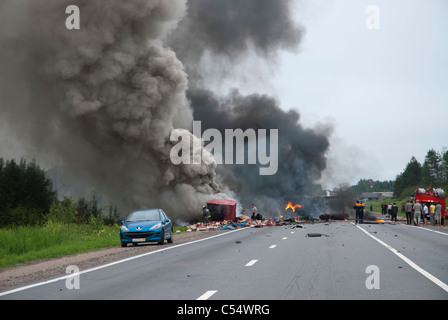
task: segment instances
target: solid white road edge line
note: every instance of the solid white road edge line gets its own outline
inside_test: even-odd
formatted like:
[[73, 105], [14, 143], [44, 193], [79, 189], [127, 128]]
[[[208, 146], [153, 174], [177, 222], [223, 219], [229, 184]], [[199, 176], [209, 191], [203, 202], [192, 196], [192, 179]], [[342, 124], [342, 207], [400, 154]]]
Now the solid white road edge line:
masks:
[[430, 280], [445, 291], [448, 292], [448, 285], [443, 282], [419, 266], [392, 247], [386, 243], [372, 235], [367, 231], [357, 225], [354, 225], [370, 237], [378, 242], [385, 247], [391, 251], [409, 265], [424, 276]]
[[195, 300], [207, 300], [218, 291], [216, 290], [210, 290], [206, 292], [202, 295]]
[[248, 229], [250, 228], [241, 228], [243, 229], [238, 229], [230, 231], [213, 236], [197, 240], [192, 241], [169, 247], [164, 248], [157, 250], [134, 256], [103, 265], [89, 269], [81, 271], [75, 274], [70, 274], [60, 277], [37, 283], [17, 288], [3, 292], [0, 292], [0, 297], [25, 290], [44, 285], [62, 280], [86, 273], [99, 270], [105, 268], [136, 259], [146, 256], [164, 251], [175, 248], [199, 242], [218, 237], [239, 231]]
[[401, 224], [399, 225], [413, 228], [421, 229], [419, 230], [424, 230], [440, 234], [446, 236], [448, 236], [448, 233], [439, 231], [426, 228], [417, 226], [407, 225]]

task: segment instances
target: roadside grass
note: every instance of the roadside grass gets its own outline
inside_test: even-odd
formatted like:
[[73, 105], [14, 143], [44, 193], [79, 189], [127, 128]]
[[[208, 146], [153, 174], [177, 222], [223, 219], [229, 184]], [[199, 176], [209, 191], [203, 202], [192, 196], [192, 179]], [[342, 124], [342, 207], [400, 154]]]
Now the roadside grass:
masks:
[[108, 247], [120, 245], [119, 234], [119, 225], [109, 226], [104, 225], [100, 226], [85, 224], [80, 225], [76, 224], [68, 224], [47, 222], [44, 226], [22, 226], [0, 229], [0, 267], [5, 267], [40, 259], [52, 258], [64, 255], [68, 255]]
[[[22, 226], [7, 228], [0, 228], [0, 268], [41, 259], [53, 258], [65, 255], [69, 255], [99, 249], [116, 246], [120, 246], [120, 242], [119, 235], [120, 225], [108, 226], [100, 223], [78, 224], [67, 224], [48, 221], [42, 226]], [[183, 232], [189, 228], [175, 226], [174, 231], [179, 230]]]
[[366, 207], [364, 207], [368, 210], [370, 210], [370, 204], [372, 204], [372, 206], [373, 212], [377, 212], [381, 213], [382, 211], [381, 207], [382, 203], [386, 203], [387, 205], [390, 203], [396, 203], [398, 207], [398, 212], [397, 216], [400, 217], [405, 217], [405, 212], [404, 214], [401, 210], [403, 204], [406, 204], [408, 198], [401, 199], [399, 198], [390, 198], [392, 199], [376, 200], [370, 200], [366, 202]]

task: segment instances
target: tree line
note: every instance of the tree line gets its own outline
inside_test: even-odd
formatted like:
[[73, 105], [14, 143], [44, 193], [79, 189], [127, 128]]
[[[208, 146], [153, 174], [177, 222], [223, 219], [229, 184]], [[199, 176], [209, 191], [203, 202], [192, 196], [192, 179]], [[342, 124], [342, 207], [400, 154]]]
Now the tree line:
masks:
[[448, 192], [448, 149], [446, 148], [439, 152], [433, 149], [429, 149], [422, 164], [413, 156], [407, 164], [403, 171], [397, 175], [395, 180], [375, 181], [372, 179], [360, 179], [357, 184], [350, 187], [351, 191], [358, 195], [367, 192], [394, 192], [394, 197], [399, 198], [403, 198], [411, 196], [414, 192], [416, 188], [441, 188]]
[[393, 191], [394, 185], [394, 181], [390, 180], [381, 181], [370, 179], [360, 179], [356, 185], [351, 186], [351, 190], [356, 193], [359, 194], [367, 192], [388, 192]]
[[447, 191], [448, 187], [448, 151], [446, 148], [440, 152], [433, 149], [428, 150], [422, 165], [415, 157], [411, 158], [402, 172], [398, 174], [394, 183], [394, 197], [406, 197], [413, 194], [415, 189], [419, 187], [428, 188], [426, 187], [441, 188]]
[[63, 197], [63, 200], [58, 200], [58, 195], [56, 190], [54, 190], [52, 180], [48, 178], [44, 170], [34, 161], [28, 163], [24, 158], [18, 162], [14, 159], [6, 161], [0, 157], [0, 227], [28, 225], [38, 225], [50, 220], [67, 223], [87, 223], [92, 221], [92, 218], [99, 220], [107, 224], [112, 224], [118, 222], [118, 213], [116, 207], [109, 206], [109, 211], [107, 215], [103, 213], [103, 209], [94, 197], [89, 201], [84, 198], [80, 198], [76, 202], [72, 199]]

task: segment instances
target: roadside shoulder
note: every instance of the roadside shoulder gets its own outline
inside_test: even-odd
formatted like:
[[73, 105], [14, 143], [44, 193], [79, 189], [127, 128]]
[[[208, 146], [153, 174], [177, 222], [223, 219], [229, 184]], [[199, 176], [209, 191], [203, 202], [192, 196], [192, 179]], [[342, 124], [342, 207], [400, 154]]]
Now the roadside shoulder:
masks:
[[[11, 267], [0, 268], [0, 290], [6, 289], [63, 275], [65, 276], [66, 268], [71, 265], [76, 265], [80, 270], [87, 269], [123, 259], [136, 255], [157, 250], [162, 246], [151, 243], [132, 247], [122, 248], [118, 246], [114, 247], [67, 256], [57, 258], [33, 261]], [[227, 231], [212, 230], [214, 231], [208, 231], [186, 232], [174, 235], [174, 244], [166, 244], [162, 247], [180, 244], [209, 237]]]

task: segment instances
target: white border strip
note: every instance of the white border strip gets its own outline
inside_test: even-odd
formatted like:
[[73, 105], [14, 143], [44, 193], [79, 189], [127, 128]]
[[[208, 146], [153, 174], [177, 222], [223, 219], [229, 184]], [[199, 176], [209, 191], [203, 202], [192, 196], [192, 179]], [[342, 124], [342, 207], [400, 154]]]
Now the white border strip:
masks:
[[445, 291], [448, 292], [448, 285], [443, 282], [419, 266], [409, 259], [392, 247], [381, 240], [372, 235], [367, 231], [357, 225], [354, 225], [370, 237], [378, 242], [385, 247], [391, 251], [409, 265], [424, 276], [430, 280]]
[[[89, 269], [81, 271], [75, 275], [79, 275], [98, 270], [119, 264], [125, 262], [129, 261], [143, 257], [153, 254], [191, 244], [207, 240], [225, 235], [242, 230], [248, 229], [250, 228], [241, 228], [216, 235], [209, 237], [188, 242], [173, 246], [164, 248], [157, 250], [134, 256], [103, 265]], [[21, 287], [10, 290], [4, 292], [0, 292], [0, 297], [25, 290], [44, 285], [62, 280], [73, 277], [74, 275], [72, 272], [71, 274], [41, 282]]]
[[446, 236], [448, 236], [448, 233], [435, 230], [429, 229], [424, 227], [408, 225], [400, 224], [400, 225], [409, 227], [413, 228], [417, 228], [417, 229], [429, 231], [440, 234]]

